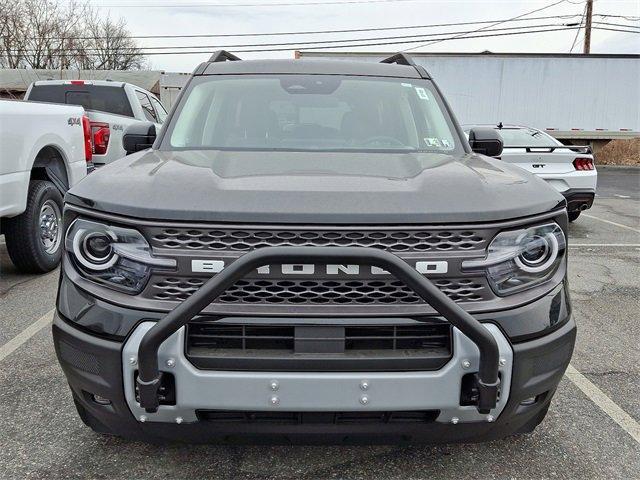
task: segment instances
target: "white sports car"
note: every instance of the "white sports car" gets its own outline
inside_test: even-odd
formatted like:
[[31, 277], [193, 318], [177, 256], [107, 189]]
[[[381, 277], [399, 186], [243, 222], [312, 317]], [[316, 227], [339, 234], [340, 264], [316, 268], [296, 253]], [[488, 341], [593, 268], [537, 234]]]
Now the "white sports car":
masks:
[[537, 129], [523, 126], [507, 125], [500, 124], [496, 125], [463, 125], [466, 134], [473, 127], [487, 127], [496, 129], [499, 133], [503, 140], [503, 151], [500, 157], [503, 161], [512, 163], [540, 177], [565, 196], [567, 203], [568, 216], [570, 221], [575, 221], [583, 210], [590, 208], [593, 204], [597, 182], [597, 173], [590, 147], [565, 145], [546, 133]]

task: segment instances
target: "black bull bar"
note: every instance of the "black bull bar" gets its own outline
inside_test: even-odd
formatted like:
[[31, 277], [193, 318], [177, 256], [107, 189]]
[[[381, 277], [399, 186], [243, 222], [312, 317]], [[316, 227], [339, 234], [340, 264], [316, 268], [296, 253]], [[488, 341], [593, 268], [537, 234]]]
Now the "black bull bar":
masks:
[[478, 403], [477, 408], [480, 413], [487, 413], [496, 406], [499, 387], [499, 350], [495, 338], [483, 325], [443, 293], [427, 278], [419, 273], [403, 260], [388, 251], [362, 247], [284, 247], [259, 248], [243, 255], [210, 279], [192, 295], [173, 309], [144, 335], [138, 349], [139, 368], [137, 382], [141, 407], [150, 413], [156, 412], [159, 406], [158, 390], [160, 386], [162, 374], [159, 370], [158, 351], [164, 341], [196, 316], [238, 280], [257, 268], [274, 263], [307, 263], [311, 261], [333, 263], [367, 265], [382, 268], [404, 283], [448, 321], [476, 344], [480, 352], [479, 371], [477, 375]]

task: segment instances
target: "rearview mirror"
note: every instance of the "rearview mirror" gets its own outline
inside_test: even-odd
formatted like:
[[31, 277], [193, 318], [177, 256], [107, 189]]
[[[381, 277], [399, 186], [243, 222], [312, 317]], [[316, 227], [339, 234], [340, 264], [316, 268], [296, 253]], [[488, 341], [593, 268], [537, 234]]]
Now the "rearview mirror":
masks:
[[469, 131], [469, 141], [472, 151], [481, 154], [492, 157], [496, 157], [502, 154], [503, 144], [501, 137], [495, 129], [491, 128], [474, 128]]
[[127, 128], [123, 136], [123, 146], [128, 155], [129, 154], [150, 148], [156, 139], [156, 128], [154, 123], [149, 122], [145, 122], [132, 125]]

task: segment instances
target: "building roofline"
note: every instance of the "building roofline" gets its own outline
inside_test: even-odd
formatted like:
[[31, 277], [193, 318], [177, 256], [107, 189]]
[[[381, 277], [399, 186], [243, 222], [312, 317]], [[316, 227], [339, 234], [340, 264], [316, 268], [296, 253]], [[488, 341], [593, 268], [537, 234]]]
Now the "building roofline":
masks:
[[[506, 57], [539, 58], [604, 58], [627, 59], [640, 59], [640, 54], [609, 54], [555, 53], [530, 53], [508, 52], [411, 52], [409, 56], [416, 57], [460, 57], [464, 56], [475, 57]], [[363, 56], [375, 56], [386, 57], [394, 54], [394, 52], [373, 52], [369, 51], [363, 52], [330, 51], [297, 51], [294, 52], [295, 58], [303, 58], [306, 56], [352, 56], [356, 57]]]

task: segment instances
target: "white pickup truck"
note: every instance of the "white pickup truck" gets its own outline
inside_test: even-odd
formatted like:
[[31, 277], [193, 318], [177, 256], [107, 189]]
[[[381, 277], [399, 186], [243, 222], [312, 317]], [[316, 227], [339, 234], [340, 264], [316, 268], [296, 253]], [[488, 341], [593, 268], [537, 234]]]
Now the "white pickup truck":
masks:
[[79, 105], [83, 107], [90, 121], [93, 145], [93, 161], [97, 168], [127, 155], [122, 143], [123, 132], [133, 124], [153, 122], [158, 131], [168, 114], [160, 101], [150, 92], [132, 84], [107, 80], [46, 80], [32, 83], [26, 93], [25, 100], [51, 103]]
[[20, 271], [40, 273], [54, 269], [60, 261], [62, 249], [62, 210], [64, 193], [87, 175], [88, 164], [91, 160], [92, 150], [89, 122], [81, 106], [46, 105], [18, 101], [0, 100], [0, 233], [4, 233], [9, 257]]

